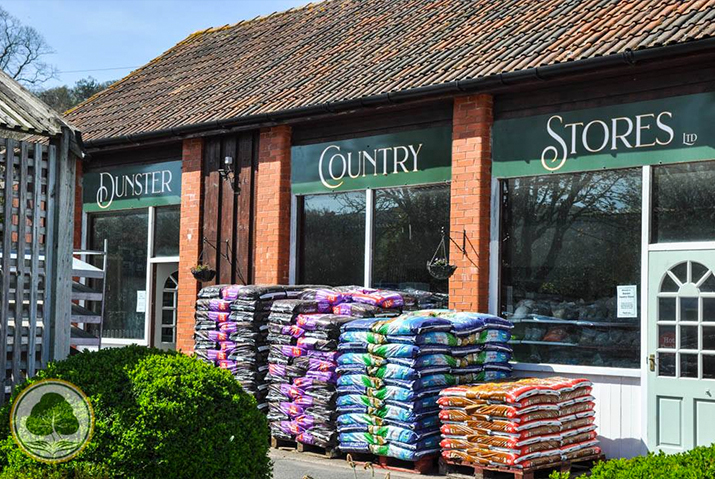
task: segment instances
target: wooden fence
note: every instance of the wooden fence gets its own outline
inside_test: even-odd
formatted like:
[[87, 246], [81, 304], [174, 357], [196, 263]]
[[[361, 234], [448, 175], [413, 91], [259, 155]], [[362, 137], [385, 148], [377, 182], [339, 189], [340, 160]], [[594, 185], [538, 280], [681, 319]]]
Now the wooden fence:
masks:
[[75, 158], [69, 154], [64, 141], [41, 144], [0, 138], [0, 301], [0, 383], [5, 394], [0, 394], [0, 404], [15, 385], [32, 376], [50, 360], [66, 357], [69, 351], [71, 272], [71, 237], [73, 204], [72, 190], [74, 185]]

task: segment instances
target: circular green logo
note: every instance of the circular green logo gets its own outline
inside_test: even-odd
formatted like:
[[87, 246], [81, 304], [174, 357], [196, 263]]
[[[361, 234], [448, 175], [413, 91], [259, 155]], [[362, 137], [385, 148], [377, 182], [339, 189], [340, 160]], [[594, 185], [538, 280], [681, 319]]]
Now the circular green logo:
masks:
[[88, 397], [76, 386], [66, 381], [55, 379], [47, 379], [32, 384], [20, 393], [12, 406], [10, 419], [12, 436], [17, 444], [26, 454], [39, 461], [53, 463], [68, 461], [78, 455], [90, 441], [94, 427], [94, 413]]

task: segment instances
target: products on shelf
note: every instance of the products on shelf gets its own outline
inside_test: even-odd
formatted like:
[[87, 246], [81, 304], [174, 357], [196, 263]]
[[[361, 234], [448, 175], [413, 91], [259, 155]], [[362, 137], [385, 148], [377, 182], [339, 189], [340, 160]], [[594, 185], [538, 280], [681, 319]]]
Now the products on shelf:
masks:
[[592, 383], [585, 379], [552, 378], [533, 378], [469, 386], [457, 386], [444, 389], [439, 398], [442, 439], [440, 443], [442, 457], [451, 462], [492, 466], [508, 466], [520, 468], [527, 468], [601, 454], [594, 423], [594, 399], [591, 395]]

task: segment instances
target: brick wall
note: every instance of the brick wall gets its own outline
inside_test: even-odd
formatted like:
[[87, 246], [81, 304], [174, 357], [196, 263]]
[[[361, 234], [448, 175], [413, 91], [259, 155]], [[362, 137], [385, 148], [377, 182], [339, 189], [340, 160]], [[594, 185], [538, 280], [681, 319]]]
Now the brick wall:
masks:
[[290, 164], [291, 130], [289, 126], [277, 126], [275, 127], [262, 129], [260, 135], [258, 166], [255, 186], [256, 202], [254, 274], [255, 284], [287, 284], [289, 275], [290, 223], [290, 205], [291, 201], [290, 184]]
[[200, 252], [202, 235], [201, 229], [202, 219], [202, 173], [203, 139], [188, 139], [183, 141], [182, 162], [182, 193], [180, 227], [180, 253], [178, 299], [177, 324], [177, 349], [189, 354], [193, 351], [194, 311], [195, 303], [199, 285], [190, 272], [190, 268], [197, 263]]
[[453, 121], [452, 165], [450, 234], [461, 247], [462, 241], [462, 232], [467, 231], [466, 254], [462, 253], [454, 244], [450, 244], [450, 261], [458, 266], [457, 270], [450, 280], [449, 290], [450, 296], [450, 307], [460, 310], [488, 312], [490, 215], [491, 175], [491, 128], [493, 120], [492, 105], [492, 96], [483, 94], [455, 98]]

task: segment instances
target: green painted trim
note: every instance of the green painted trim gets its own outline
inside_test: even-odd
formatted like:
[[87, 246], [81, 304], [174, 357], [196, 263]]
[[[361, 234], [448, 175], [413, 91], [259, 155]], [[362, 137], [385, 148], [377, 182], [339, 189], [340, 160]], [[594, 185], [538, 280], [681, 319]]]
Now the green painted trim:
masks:
[[[620, 105], [497, 121], [493, 128], [493, 177], [503, 178], [633, 167], [715, 159], [715, 93], [703, 93]], [[601, 145], [606, 145], [601, 151], [589, 152], [585, 146], [597, 151]], [[616, 139], [614, 148], [614, 130], [622, 139]], [[586, 136], [582, 132], [590, 124]]]
[[[451, 165], [452, 131], [451, 126], [410, 131], [302, 146], [293, 147], [291, 153], [291, 177], [292, 193], [298, 195], [358, 190], [444, 182], [451, 181]], [[367, 159], [363, 159], [363, 151], [375, 158], [375, 166]], [[331, 177], [329, 169], [334, 157], [333, 172], [337, 179]], [[350, 178], [349, 171], [355, 174], [356, 178]], [[323, 178], [319, 175], [321, 165]]]
[[83, 206], [83, 211], [88, 213], [112, 211], [132, 209], [138, 209], [150, 207], [168, 206], [181, 204], [181, 197], [175, 196], [163, 196], [159, 197], [145, 197], [141, 199], [129, 199], [115, 200], [112, 204], [110, 208], [106, 209], [101, 208], [95, 203], [85, 203]]
[[[97, 170], [91, 170], [85, 173], [82, 180], [83, 204], [83, 210], [87, 212], [96, 212], [143, 208], [154, 206], [176, 205], [181, 203], [182, 161], [174, 161], [137, 165], [133, 165]], [[101, 205], [97, 198], [101, 197]]]

